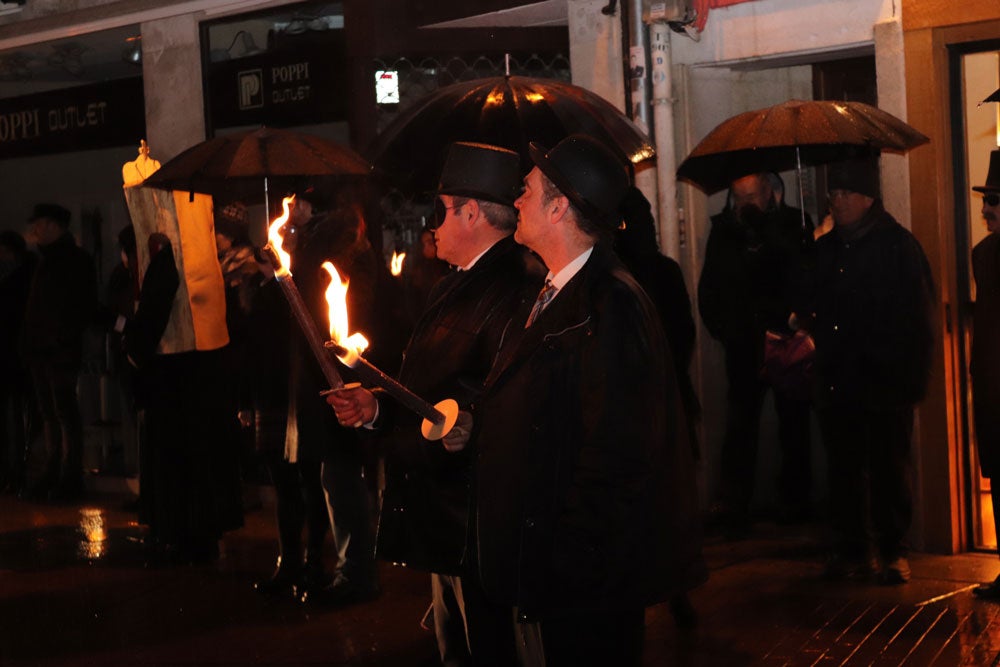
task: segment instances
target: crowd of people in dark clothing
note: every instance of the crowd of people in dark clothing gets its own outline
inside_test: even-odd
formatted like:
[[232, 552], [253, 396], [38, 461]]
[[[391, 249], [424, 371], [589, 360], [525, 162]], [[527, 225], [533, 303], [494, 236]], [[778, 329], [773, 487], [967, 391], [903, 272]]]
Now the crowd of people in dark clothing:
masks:
[[[431, 442], [420, 434], [420, 419], [372, 386], [332, 391], [292, 315], [269, 258], [250, 244], [246, 206], [234, 201], [215, 210], [215, 231], [229, 342], [225, 348], [168, 353], [161, 346], [184, 275], [180, 244], [161, 234], [138, 235], [130, 225], [118, 236], [123, 260], [109, 282], [107, 305], [99, 308], [94, 263], [69, 232], [70, 212], [56, 205], [37, 205], [31, 221], [37, 256], [14, 231], [0, 234], [0, 298], [6, 318], [0, 329], [0, 396], [5, 416], [0, 443], [0, 487], [32, 500], [76, 501], [84, 494], [83, 429], [76, 395], [84, 330], [99, 321], [111, 338], [122, 391], [134, 407], [140, 478], [139, 517], [146, 526], [149, 562], [166, 565], [214, 560], [222, 534], [243, 525], [241, 480], [263, 467], [276, 492], [278, 565], [255, 584], [259, 593], [323, 605], [353, 604], [379, 596], [376, 558], [430, 572], [433, 626], [444, 665], [640, 664], [644, 606], [668, 601], [679, 625], [697, 622], [686, 594], [708, 576], [701, 555], [703, 514], [696, 485], [701, 406], [689, 369], [695, 352], [695, 320], [681, 267], [659, 251], [652, 207], [616, 156], [588, 136], [573, 135], [553, 147], [531, 146], [532, 170], [524, 174], [517, 153], [484, 144], [453, 143], [435, 196], [435, 217], [419, 238], [401, 278], [394, 280], [371, 243], [359, 202], [306, 188], [294, 194], [282, 234], [294, 280], [319, 331], [328, 331], [325, 261], [348, 279], [348, 321], [372, 343], [366, 357], [431, 404], [450, 397], [460, 406], [455, 427]], [[908, 474], [914, 408], [926, 390], [932, 347], [933, 282], [920, 244], [881, 206], [877, 162], [863, 159], [831, 166], [828, 181], [833, 230], [819, 236], [809, 216], [785, 203], [782, 179], [767, 172], [734, 180], [724, 209], [713, 218], [697, 289], [698, 311], [708, 333], [723, 345], [727, 386], [726, 419], [719, 461], [720, 501], [712, 511], [729, 540], [749, 534], [764, 395], [773, 392], [781, 457], [778, 521], [811, 519], [811, 419], [815, 414], [827, 456], [832, 541], [824, 575], [902, 584], [910, 577], [905, 541], [912, 513]], [[33, 428], [43, 436], [37, 477], [25, 475]]]

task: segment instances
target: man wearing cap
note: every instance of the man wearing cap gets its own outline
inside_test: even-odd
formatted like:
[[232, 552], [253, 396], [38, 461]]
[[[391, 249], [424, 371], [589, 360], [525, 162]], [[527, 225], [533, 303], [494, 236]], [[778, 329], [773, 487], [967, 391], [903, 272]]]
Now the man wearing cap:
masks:
[[473, 411], [474, 431], [471, 440], [477, 451], [470, 539], [484, 591], [507, 625], [515, 646], [496, 647], [500, 662], [515, 651], [521, 665], [639, 664], [643, 645], [644, 607], [663, 600], [703, 578], [694, 470], [683, 410], [668, 349], [653, 306], [610, 249], [610, 236], [619, 223], [618, 209], [630, 181], [625, 168], [607, 148], [585, 135], [571, 135], [548, 151], [532, 143], [531, 155], [536, 165], [524, 180], [525, 191], [515, 203], [519, 213], [515, 239], [540, 256], [550, 273], [535, 302], [525, 304], [510, 323], [498, 358], [486, 381], [485, 392]]
[[[517, 216], [512, 204], [520, 192], [521, 176], [517, 153], [485, 144], [459, 142], [451, 145], [436, 195], [436, 213], [432, 227], [439, 257], [458, 268], [435, 285], [407, 347], [398, 380], [431, 403], [453, 397], [466, 409], [477, 397], [514, 309], [539, 291], [543, 270], [535, 258], [512, 239]], [[386, 452], [386, 485], [377, 544], [379, 558], [432, 572], [433, 619], [443, 665], [468, 664], [471, 649], [476, 651], [476, 599], [464, 576], [471, 458], [469, 450], [450, 453], [441, 441], [427, 442], [420, 434], [420, 417], [362, 388], [329, 396], [342, 424], [374, 421], [377, 410], [380, 441]]]
[[810, 327], [816, 342], [816, 402], [823, 439], [827, 450], [832, 522], [837, 540], [824, 574], [831, 579], [869, 577], [877, 573], [880, 583], [899, 584], [909, 580], [905, 540], [912, 518], [912, 499], [908, 481], [914, 406], [923, 398], [927, 385], [933, 341], [931, 314], [933, 286], [928, 263], [918, 241], [885, 210], [879, 197], [878, 164], [868, 158], [831, 165], [828, 174], [828, 189], [834, 230], [818, 239], [816, 264], [810, 287], [812, 320]]
[[[970, 373], [972, 381], [974, 422], [979, 460], [982, 476], [991, 479], [991, 493], [994, 508], [1000, 508], [1000, 480], [993, 482], [993, 476], [1000, 476], [1000, 415], [996, 407], [1000, 398], [1000, 323], [1000, 237], [997, 233], [1000, 229], [1000, 149], [991, 152], [990, 164], [985, 185], [972, 188], [984, 196], [981, 211], [989, 234], [972, 249], [972, 262], [976, 288], [976, 297], [973, 314], [973, 333], [970, 360]], [[973, 591], [977, 597], [1000, 601], [1000, 576], [992, 582], [977, 586]], [[1000, 522], [1000, 511], [994, 510], [994, 522]]]
[[53, 204], [37, 204], [29, 221], [42, 258], [33, 278], [26, 308], [22, 339], [22, 349], [28, 364], [42, 417], [46, 459], [42, 475], [29, 490], [29, 495], [37, 499], [76, 500], [83, 492], [83, 470], [82, 466], [83, 428], [76, 392], [76, 387], [82, 360], [82, 343], [84, 331], [94, 318], [97, 305], [97, 281], [93, 259], [76, 242], [69, 230], [71, 213], [61, 206]]

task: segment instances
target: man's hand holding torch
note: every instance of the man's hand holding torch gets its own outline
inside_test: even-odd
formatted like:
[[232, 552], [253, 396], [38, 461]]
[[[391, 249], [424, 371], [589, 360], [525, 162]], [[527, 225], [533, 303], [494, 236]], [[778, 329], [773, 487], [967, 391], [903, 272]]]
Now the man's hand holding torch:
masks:
[[333, 407], [339, 422], [342, 426], [367, 425], [372, 423], [378, 415], [378, 401], [372, 392], [360, 386], [352, 386], [353, 384], [326, 393], [326, 402]]

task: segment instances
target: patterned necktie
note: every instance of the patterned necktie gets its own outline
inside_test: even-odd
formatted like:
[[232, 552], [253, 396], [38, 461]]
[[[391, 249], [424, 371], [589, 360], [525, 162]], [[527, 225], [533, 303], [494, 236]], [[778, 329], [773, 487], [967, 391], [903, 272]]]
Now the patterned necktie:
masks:
[[540, 291], [537, 297], [534, 305], [525, 324], [525, 329], [531, 326], [555, 295], [557, 290], [550, 280], [546, 279], [544, 286]]

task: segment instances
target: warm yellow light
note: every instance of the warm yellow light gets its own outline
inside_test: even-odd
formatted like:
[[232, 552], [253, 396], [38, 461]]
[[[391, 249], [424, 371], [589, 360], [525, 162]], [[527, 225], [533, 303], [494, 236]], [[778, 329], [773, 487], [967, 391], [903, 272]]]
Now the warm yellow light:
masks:
[[322, 266], [330, 276], [331, 281], [325, 293], [328, 309], [330, 339], [342, 347], [359, 354], [368, 347], [368, 340], [360, 333], [349, 334], [349, 327], [347, 307], [347, 293], [349, 281], [343, 281], [334, 265], [330, 262], [324, 262]]
[[390, 268], [392, 276], [398, 276], [401, 274], [403, 263], [406, 253], [396, 253], [394, 250], [390, 263]]
[[78, 553], [81, 557], [91, 560], [99, 559], [106, 554], [106, 547], [107, 535], [105, 515], [101, 509], [91, 508], [82, 508], [80, 514], [79, 532], [84, 536], [78, 546]]
[[523, 96], [528, 102], [535, 103], [539, 102], [544, 101], [544, 95], [540, 93], [534, 92], [526, 92]]
[[487, 97], [485, 102], [485, 106], [498, 105], [502, 105], [504, 101], [504, 94], [503, 90], [493, 90]]
[[280, 269], [290, 273], [289, 269], [290, 265], [290, 255], [283, 250], [280, 230], [287, 223], [290, 213], [290, 205], [295, 199], [294, 195], [284, 198], [282, 202], [283, 214], [274, 220], [271, 224], [268, 230], [268, 236], [269, 244], [275, 251], [281, 263], [281, 267], [274, 267], [276, 272]]

